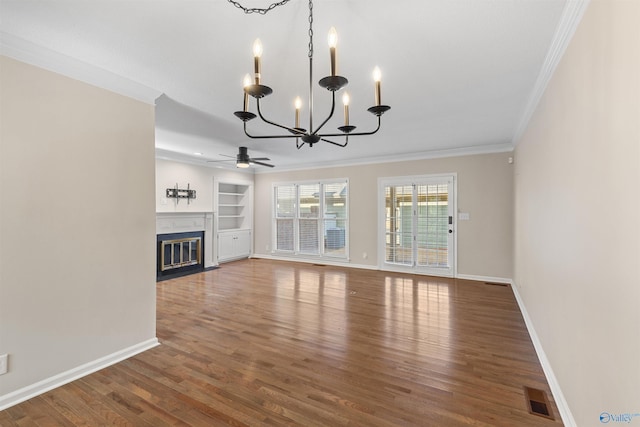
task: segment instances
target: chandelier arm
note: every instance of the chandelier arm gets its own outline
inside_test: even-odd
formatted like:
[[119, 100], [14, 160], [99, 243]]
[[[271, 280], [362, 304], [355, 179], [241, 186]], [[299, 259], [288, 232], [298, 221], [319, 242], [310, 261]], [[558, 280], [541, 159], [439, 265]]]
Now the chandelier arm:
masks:
[[378, 132], [381, 126], [381, 119], [379, 115], [378, 118], [378, 124], [375, 130], [366, 132], [352, 132], [347, 134], [343, 133], [323, 134], [319, 135], [321, 138], [345, 136], [345, 135], [350, 136], [363, 136], [372, 135]]
[[[322, 141], [328, 142], [332, 144], [344, 147], [348, 142], [348, 136], [363, 136], [372, 135], [378, 132], [381, 126], [381, 117], [378, 115], [378, 126], [372, 131], [364, 132], [340, 133], [322, 134], [318, 135]], [[292, 128], [290, 129], [293, 134], [277, 135], [253, 135], [248, 132], [247, 127], [247, 122], [244, 122], [244, 132], [249, 138], [256, 139], [273, 139], [296, 138], [296, 146], [299, 150], [305, 143], [299, 144], [298, 138], [306, 134], [296, 129]], [[336, 137], [341, 137], [343, 136], [347, 137], [344, 145], [328, 140], [325, 138]], [[270, 124], [287, 129], [289, 128], [269, 121], [263, 118], [264, 121]]]
[[295, 138], [298, 136], [294, 135], [253, 135], [249, 134], [245, 129], [245, 133], [249, 138], [256, 139], [274, 139]]
[[257, 109], [259, 117], [265, 122], [271, 125], [287, 130], [295, 135], [287, 135], [286, 137], [305, 135], [305, 133], [300, 130], [282, 125], [279, 124], [269, 120], [264, 117], [261, 111], [260, 104], [260, 100], [261, 99], [257, 98]]
[[322, 141], [338, 146], [343, 148], [347, 146], [348, 142], [349, 135], [346, 135], [346, 138], [344, 144], [342, 144], [323, 138], [321, 138], [321, 142]]
[[327, 118], [322, 123], [315, 131], [311, 131], [313, 135], [317, 135], [320, 130], [332, 117], [334, 113], [335, 109], [335, 91], [331, 91], [332, 95], [332, 103], [331, 110]]
[[253, 135], [248, 132], [246, 121], [244, 124], [244, 132], [247, 137], [254, 139], [273, 139], [294, 138], [299, 138], [300, 135], [287, 134], [285, 135]]

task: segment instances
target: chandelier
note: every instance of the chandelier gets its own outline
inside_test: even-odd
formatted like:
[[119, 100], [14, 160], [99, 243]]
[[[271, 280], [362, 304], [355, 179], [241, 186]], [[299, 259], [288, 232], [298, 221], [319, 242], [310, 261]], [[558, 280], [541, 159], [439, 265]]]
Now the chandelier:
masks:
[[[377, 126], [374, 130], [366, 132], [355, 132], [356, 126], [351, 125], [349, 119], [349, 95], [345, 92], [342, 98], [344, 109], [344, 125], [337, 128], [339, 132], [321, 132], [326, 123], [333, 117], [336, 108], [336, 92], [348, 85], [348, 80], [344, 77], [336, 74], [336, 56], [337, 34], [334, 28], [329, 31], [330, 75], [319, 80], [318, 85], [331, 93], [331, 109], [328, 116], [314, 129], [313, 104], [314, 97], [313, 86], [313, 1], [309, 0], [309, 50], [308, 54], [309, 64], [309, 116], [308, 129], [302, 128], [300, 124], [300, 112], [302, 105], [302, 100], [298, 96], [294, 102], [295, 110], [295, 118], [293, 126], [282, 125], [266, 118], [261, 109], [261, 99], [273, 93], [271, 88], [262, 84], [261, 66], [262, 44], [258, 38], [255, 42], [253, 47], [254, 53], [254, 78], [247, 74], [244, 79], [244, 93], [243, 110], [234, 112], [234, 115], [243, 121], [245, 134], [249, 137], [255, 139], [268, 139], [295, 138], [298, 150], [307, 143], [310, 147], [321, 141], [342, 147], [346, 147], [350, 136], [362, 136], [375, 134], [380, 128], [382, 115], [392, 107], [381, 104], [381, 73], [379, 68], [375, 67], [373, 75], [375, 96], [375, 105], [367, 109], [370, 113], [377, 117]], [[263, 122], [289, 132], [284, 134], [274, 135], [253, 135], [247, 129], [247, 123], [258, 116]], [[278, 3], [274, 3], [264, 9], [244, 7], [234, 0], [227, 1], [247, 13], [255, 13], [264, 14], [278, 6], [286, 4], [290, 0], [284, 0]], [[249, 96], [255, 98], [256, 102], [257, 115], [249, 111]], [[336, 142], [336, 138], [342, 138], [340, 142]]]

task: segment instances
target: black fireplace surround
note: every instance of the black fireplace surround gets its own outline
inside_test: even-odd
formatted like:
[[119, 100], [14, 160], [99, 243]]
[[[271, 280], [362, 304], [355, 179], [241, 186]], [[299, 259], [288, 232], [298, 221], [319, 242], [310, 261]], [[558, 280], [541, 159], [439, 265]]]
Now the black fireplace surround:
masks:
[[163, 234], [157, 234], [157, 281], [160, 281], [198, 272], [204, 271], [204, 231], [197, 231], [195, 232], [187, 232]]

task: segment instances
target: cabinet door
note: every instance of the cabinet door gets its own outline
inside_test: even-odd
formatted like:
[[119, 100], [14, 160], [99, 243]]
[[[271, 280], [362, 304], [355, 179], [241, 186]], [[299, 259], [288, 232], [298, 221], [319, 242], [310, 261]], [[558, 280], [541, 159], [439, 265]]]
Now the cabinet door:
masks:
[[235, 248], [235, 253], [237, 257], [248, 257], [251, 253], [251, 237], [250, 230], [241, 230], [236, 233]]
[[235, 242], [236, 238], [235, 233], [218, 233], [218, 260], [222, 261], [234, 258], [235, 256]]

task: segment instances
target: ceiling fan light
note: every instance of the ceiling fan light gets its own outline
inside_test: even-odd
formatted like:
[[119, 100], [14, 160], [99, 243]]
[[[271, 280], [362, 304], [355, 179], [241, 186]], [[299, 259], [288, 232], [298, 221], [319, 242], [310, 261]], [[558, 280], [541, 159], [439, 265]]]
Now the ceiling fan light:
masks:
[[249, 168], [250, 166], [249, 162], [239, 161], [237, 161], [236, 166], [239, 168]]

